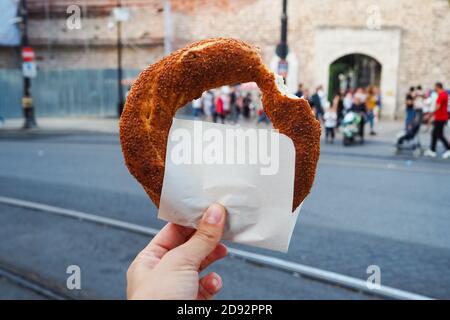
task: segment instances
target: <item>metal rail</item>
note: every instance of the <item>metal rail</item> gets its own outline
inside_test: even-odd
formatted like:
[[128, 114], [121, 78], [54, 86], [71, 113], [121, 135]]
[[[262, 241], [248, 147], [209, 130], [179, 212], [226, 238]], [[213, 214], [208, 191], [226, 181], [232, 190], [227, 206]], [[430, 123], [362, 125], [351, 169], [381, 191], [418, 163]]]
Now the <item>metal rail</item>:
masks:
[[25, 272], [20, 271], [11, 267], [7, 267], [0, 262], [0, 277], [4, 278], [13, 283], [19, 286], [28, 290], [36, 293], [41, 296], [45, 298], [56, 300], [68, 300], [72, 298], [67, 295], [63, 293], [57, 292], [60, 291], [56, 289], [31, 276]]

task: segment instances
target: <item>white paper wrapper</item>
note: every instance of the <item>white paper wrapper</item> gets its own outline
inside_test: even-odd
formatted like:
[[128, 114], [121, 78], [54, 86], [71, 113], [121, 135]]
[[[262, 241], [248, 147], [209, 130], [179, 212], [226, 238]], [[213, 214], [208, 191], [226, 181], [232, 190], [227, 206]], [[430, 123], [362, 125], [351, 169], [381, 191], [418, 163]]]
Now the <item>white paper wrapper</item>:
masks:
[[[238, 138], [243, 136], [249, 128], [205, 122], [175, 119], [170, 130], [166, 153], [165, 170], [158, 217], [177, 224], [196, 228], [203, 213], [211, 203], [216, 202], [225, 206], [228, 214], [224, 239], [235, 242], [278, 251], [287, 252], [291, 237], [301, 206], [292, 213], [293, 191], [295, 168], [295, 149], [291, 139], [273, 130], [250, 128], [258, 135], [258, 146], [263, 142], [278, 140], [278, 149], [269, 144], [270, 165], [262, 159], [255, 164], [249, 162], [250, 154], [255, 155], [254, 143], [247, 142], [246, 157], [244, 163], [227, 164], [210, 164], [211, 160], [204, 155], [208, 153], [208, 147], [217, 142], [207, 134], [213, 132], [216, 137], [221, 135], [223, 138], [224, 158], [227, 148], [239, 149], [231, 139], [226, 138], [231, 129]], [[188, 135], [191, 140], [191, 153], [181, 152], [188, 149], [179, 147], [186, 142], [179, 137]], [[259, 135], [271, 137], [263, 140]], [[240, 151], [236, 151], [237, 156], [242, 155]]]

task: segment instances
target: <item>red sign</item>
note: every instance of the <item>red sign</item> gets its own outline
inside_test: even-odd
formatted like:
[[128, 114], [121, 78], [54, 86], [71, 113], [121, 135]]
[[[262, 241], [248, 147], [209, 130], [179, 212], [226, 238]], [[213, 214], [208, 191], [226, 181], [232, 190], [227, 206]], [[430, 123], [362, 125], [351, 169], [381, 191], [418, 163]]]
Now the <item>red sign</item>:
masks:
[[23, 47], [22, 50], [22, 57], [24, 62], [30, 62], [34, 61], [35, 55], [33, 49], [30, 47]]

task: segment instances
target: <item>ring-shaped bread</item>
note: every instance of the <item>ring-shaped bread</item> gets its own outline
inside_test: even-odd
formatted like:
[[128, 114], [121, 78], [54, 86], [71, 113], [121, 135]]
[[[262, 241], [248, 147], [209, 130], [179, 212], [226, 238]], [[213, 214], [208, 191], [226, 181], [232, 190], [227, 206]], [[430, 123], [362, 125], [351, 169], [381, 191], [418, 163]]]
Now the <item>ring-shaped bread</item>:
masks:
[[297, 208], [309, 193], [313, 183], [320, 151], [320, 126], [306, 100], [302, 98], [291, 98], [279, 91], [275, 81], [275, 75], [263, 64], [258, 48], [238, 40], [225, 38], [217, 38], [197, 42], [175, 52], [146, 68], [132, 85], [120, 121], [120, 139], [126, 165], [133, 176], [138, 180], [157, 207], [159, 206], [164, 174], [167, 140], [173, 117], [178, 109], [202, 95], [204, 91], [225, 85], [255, 81], [261, 91], [264, 110], [275, 128], [281, 133], [291, 138], [294, 144], [296, 153], [294, 186], [293, 209]]

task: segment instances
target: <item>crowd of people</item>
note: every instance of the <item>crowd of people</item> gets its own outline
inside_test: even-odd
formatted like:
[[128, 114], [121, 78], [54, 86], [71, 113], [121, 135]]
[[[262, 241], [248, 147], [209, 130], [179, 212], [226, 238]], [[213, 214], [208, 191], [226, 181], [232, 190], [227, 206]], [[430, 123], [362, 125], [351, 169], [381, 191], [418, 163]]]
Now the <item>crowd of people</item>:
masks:
[[296, 96], [307, 99], [313, 110], [317, 119], [322, 122], [325, 129], [325, 142], [334, 143], [335, 133], [343, 123], [344, 116], [349, 112], [354, 112], [360, 115], [362, 119], [359, 124], [359, 129], [362, 143], [364, 140], [364, 133], [365, 123], [368, 122], [370, 126], [370, 134], [375, 136], [375, 118], [378, 116], [381, 109], [381, 98], [378, 87], [374, 86], [363, 87], [359, 87], [355, 89], [350, 88], [346, 90], [341, 89], [332, 98], [331, 103], [328, 102], [326, 93], [321, 85], [316, 88], [312, 94], [300, 84]]
[[[381, 101], [378, 88], [374, 86], [370, 86], [366, 88], [360, 87], [356, 89], [341, 90], [335, 94], [331, 102], [328, 102], [327, 95], [322, 86], [318, 86], [314, 92], [310, 96], [308, 89], [304, 89], [301, 83], [295, 95], [307, 99], [313, 110], [317, 119], [324, 125], [326, 132], [326, 141], [334, 142], [335, 130], [338, 130], [346, 113], [352, 111], [362, 115], [364, 119], [361, 125], [361, 135], [363, 139], [364, 123], [368, 122], [370, 126], [370, 134], [375, 135], [374, 129], [376, 113], [376, 109], [381, 109]], [[192, 110], [194, 118], [205, 118], [214, 122], [227, 123], [237, 123], [242, 120], [247, 121], [255, 119], [258, 124], [263, 122], [268, 124], [270, 121], [262, 108], [261, 95], [256, 86], [249, 88], [238, 85], [232, 85], [206, 91], [197, 99], [192, 102]]]
[[[360, 116], [361, 120], [358, 124], [359, 128], [360, 141], [364, 143], [364, 135], [366, 123], [369, 125], [370, 135], [376, 135], [375, 126], [376, 119], [380, 116], [382, 105], [380, 91], [377, 86], [371, 85], [364, 87], [351, 88], [339, 91], [333, 95], [330, 102], [327, 95], [322, 85], [318, 85], [312, 93], [300, 84], [295, 96], [307, 99], [316, 117], [321, 123], [325, 129], [325, 142], [334, 143], [336, 133], [343, 124], [344, 117], [347, 113], [352, 112]], [[202, 96], [191, 103], [194, 118], [205, 118], [214, 122], [233, 123], [255, 120], [258, 124], [263, 122], [269, 125], [270, 121], [264, 111], [261, 102], [261, 95], [256, 85], [239, 85], [225, 86], [204, 92]], [[405, 99], [405, 132], [411, 129], [414, 123], [426, 123], [429, 127], [433, 126], [430, 149], [425, 151], [425, 155], [435, 158], [437, 141], [441, 141], [447, 151], [443, 157], [450, 157], [450, 145], [444, 135], [444, 129], [449, 117], [447, 109], [448, 95], [441, 83], [436, 83], [434, 90], [428, 90], [424, 91], [420, 85], [409, 89]]]
[[244, 88], [240, 85], [234, 85], [232, 86], [224, 86], [220, 88], [206, 91], [197, 99], [192, 102], [192, 110], [194, 118], [206, 118], [214, 122], [229, 123], [235, 124], [242, 120], [249, 121], [256, 118], [257, 123], [268, 123], [270, 122], [262, 107], [260, 94], [256, 87]]

